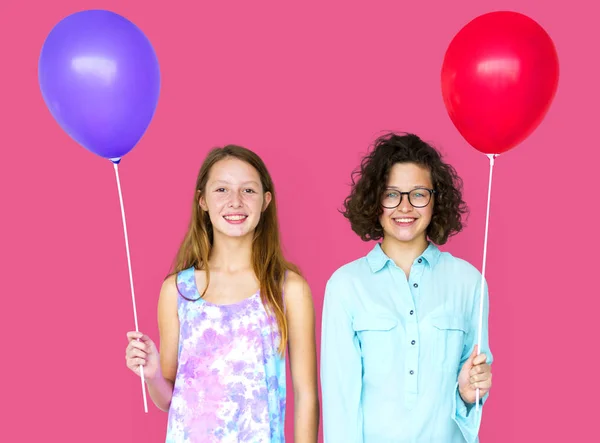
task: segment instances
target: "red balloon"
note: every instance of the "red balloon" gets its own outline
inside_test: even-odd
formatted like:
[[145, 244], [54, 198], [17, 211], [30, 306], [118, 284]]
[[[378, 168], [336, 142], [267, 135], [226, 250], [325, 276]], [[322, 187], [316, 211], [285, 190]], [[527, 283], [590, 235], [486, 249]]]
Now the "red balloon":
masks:
[[508, 151], [524, 140], [535, 130], [546, 115], [557, 90], [559, 73], [558, 56], [553, 42], [547, 33], [537, 22], [519, 13], [502, 11], [481, 15], [464, 26], [451, 41], [444, 58], [441, 75], [442, 91], [445, 106], [452, 121], [465, 140], [476, 149], [487, 154], [498, 154]]

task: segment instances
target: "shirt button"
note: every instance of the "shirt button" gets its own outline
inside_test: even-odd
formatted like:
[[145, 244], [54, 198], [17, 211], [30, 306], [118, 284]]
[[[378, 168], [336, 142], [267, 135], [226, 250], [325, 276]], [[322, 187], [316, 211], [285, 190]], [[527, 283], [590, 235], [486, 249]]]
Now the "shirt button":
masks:
[[410, 313], [410, 315], [413, 315], [414, 314], [414, 310], [411, 310]]
[[414, 371], [412, 370], [411, 369], [409, 373], [411, 374], [409, 375], [414, 375]]
[[415, 345], [416, 343], [415, 339], [414, 341], [413, 339], [411, 342], [411, 345]]
[[415, 283], [412, 285], [416, 288], [419, 286], [417, 285], [419, 284]]
[[418, 263], [422, 263], [422, 259], [420, 257], [418, 260]]

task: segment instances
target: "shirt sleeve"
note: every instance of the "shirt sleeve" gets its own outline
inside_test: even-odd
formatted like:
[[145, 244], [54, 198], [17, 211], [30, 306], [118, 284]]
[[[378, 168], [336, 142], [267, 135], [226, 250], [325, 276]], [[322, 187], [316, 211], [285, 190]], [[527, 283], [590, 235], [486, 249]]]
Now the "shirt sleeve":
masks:
[[363, 431], [361, 401], [362, 379], [362, 364], [359, 343], [352, 325], [352, 319], [343, 303], [345, 292], [338, 287], [330, 280], [327, 284], [325, 294], [322, 319], [321, 354], [321, 377], [324, 443], [363, 443]]
[[[475, 404], [466, 404], [460, 395], [457, 382], [454, 397], [454, 413], [453, 418], [459, 427], [466, 442], [471, 443], [476, 442], [480, 427], [483, 407], [489, 395], [489, 391], [479, 402], [480, 406], [479, 411], [476, 411]], [[480, 304], [480, 282], [478, 282], [477, 288], [475, 294], [471, 316], [468, 320], [468, 331], [463, 349], [459, 370], [468, 358], [477, 344], [478, 335]], [[493, 359], [489, 346], [488, 332], [489, 300], [487, 282], [484, 283], [484, 299], [482, 323], [481, 349], [480, 352], [486, 354], [488, 363], [492, 365]]]

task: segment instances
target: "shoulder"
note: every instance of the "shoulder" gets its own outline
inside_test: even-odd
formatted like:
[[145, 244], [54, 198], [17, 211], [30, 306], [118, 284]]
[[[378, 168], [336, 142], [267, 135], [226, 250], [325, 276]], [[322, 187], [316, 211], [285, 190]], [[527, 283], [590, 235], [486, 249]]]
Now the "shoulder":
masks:
[[464, 259], [456, 256], [450, 252], [446, 251], [440, 251], [439, 263], [445, 264], [447, 266], [452, 266], [457, 269], [467, 272], [472, 273], [479, 273], [476, 267]]
[[329, 280], [331, 282], [336, 282], [341, 280], [345, 280], [350, 277], [360, 274], [369, 269], [368, 261], [366, 256], [358, 258], [341, 266], [333, 272]]
[[161, 288], [161, 294], [165, 294], [168, 296], [172, 296], [177, 294], [178, 290], [177, 286], [180, 278], [180, 273], [175, 273], [177, 274], [172, 274], [167, 277], [163, 282]]
[[160, 292], [159, 299], [159, 306], [163, 306], [167, 305], [172, 306], [176, 306], [178, 297], [180, 292], [178, 285], [181, 284], [180, 278], [182, 273], [176, 273], [170, 275], [163, 281]]
[[287, 274], [284, 286], [284, 303], [286, 307], [286, 311], [288, 320], [295, 319], [305, 319], [314, 316], [314, 305], [311, 292], [306, 280], [299, 274], [290, 270]]
[[310, 296], [310, 290], [308, 286], [307, 282], [302, 276], [297, 273], [293, 271], [289, 270], [286, 275], [284, 286], [284, 295], [286, 300], [294, 299], [300, 297]]
[[177, 317], [178, 305], [178, 298], [179, 292], [177, 286], [177, 274], [169, 276], [163, 281], [158, 302], [158, 308], [159, 324], [166, 324], [171, 322], [171, 319], [175, 319]]
[[467, 261], [459, 257], [453, 255], [449, 252], [441, 252], [437, 263], [441, 270], [451, 273], [462, 280], [467, 281], [479, 282], [481, 277], [480, 271], [473, 265]]
[[352, 287], [357, 280], [363, 280], [372, 274], [366, 257], [361, 257], [343, 265], [334, 271], [327, 282], [327, 290]]
[[462, 271], [471, 275], [478, 275], [479, 273], [476, 267], [466, 260], [451, 253], [447, 251], [440, 251], [439, 254], [438, 263], [447, 268], [451, 268], [454, 270]]

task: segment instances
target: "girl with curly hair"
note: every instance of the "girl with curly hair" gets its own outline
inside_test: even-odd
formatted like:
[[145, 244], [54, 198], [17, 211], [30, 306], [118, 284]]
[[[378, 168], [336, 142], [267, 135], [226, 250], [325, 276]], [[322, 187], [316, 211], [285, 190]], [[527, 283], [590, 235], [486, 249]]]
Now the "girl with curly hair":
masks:
[[487, 285], [484, 290], [484, 314], [481, 353], [477, 348], [481, 275], [477, 269], [465, 261], [437, 249], [451, 236], [461, 232], [467, 208], [462, 198], [462, 182], [451, 165], [444, 162], [438, 151], [415, 135], [390, 133], [377, 139], [373, 150], [363, 158], [360, 168], [352, 174], [351, 194], [345, 200], [343, 214], [350, 222], [352, 229], [363, 241], [380, 240], [367, 255], [339, 268], [327, 282], [323, 313], [321, 349], [321, 369], [324, 433], [325, 443], [476, 442], [480, 423], [480, 413], [475, 409], [476, 389], [480, 389], [480, 408], [486, 400], [491, 384], [492, 355], [489, 350], [487, 328], [488, 306]]

